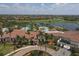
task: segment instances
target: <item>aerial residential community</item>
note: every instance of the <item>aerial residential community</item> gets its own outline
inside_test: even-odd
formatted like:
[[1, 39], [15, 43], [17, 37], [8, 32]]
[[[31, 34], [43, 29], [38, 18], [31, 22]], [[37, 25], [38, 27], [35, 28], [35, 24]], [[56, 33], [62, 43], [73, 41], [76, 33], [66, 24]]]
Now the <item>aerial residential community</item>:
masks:
[[0, 56], [79, 56], [79, 16], [77, 15], [28, 15], [18, 14], [20, 15], [16, 14], [0, 14]]

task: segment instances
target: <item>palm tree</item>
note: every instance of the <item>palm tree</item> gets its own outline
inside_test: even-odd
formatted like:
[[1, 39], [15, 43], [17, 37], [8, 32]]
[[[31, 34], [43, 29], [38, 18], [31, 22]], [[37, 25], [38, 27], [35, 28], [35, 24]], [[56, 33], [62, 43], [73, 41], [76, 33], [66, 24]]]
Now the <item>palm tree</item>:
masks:
[[14, 46], [14, 51], [16, 48], [16, 39], [14, 38], [13, 44]]
[[[1, 40], [1, 43], [4, 44], [4, 48], [5, 46], [5, 42], [6, 44], [5, 39], [4, 37], [3, 40], [2, 38]], [[5, 33], [3, 33], [1, 27], [0, 29], [0, 33], [1, 37], [1, 39], [3, 35]]]
[[16, 39], [16, 47], [18, 48], [22, 47], [22, 38], [19, 36], [17, 36]]
[[29, 29], [27, 32], [28, 36], [29, 34], [28, 44], [30, 45], [31, 44], [31, 40], [30, 35], [31, 34]]
[[53, 39], [54, 41], [54, 37], [51, 33], [51, 35], [46, 33], [45, 32], [43, 36], [46, 38], [44, 38], [45, 50], [46, 52], [47, 48], [48, 40], [52, 39], [51, 40]]
[[[0, 27], [0, 33], [2, 39], [2, 37], [3, 33], [1, 28]], [[1, 43], [3, 43], [3, 40], [1, 39]]]
[[26, 39], [24, 35], [22, 38], [22, 45], [28, 45], [28, 40], [27, 37]]
[[45, 47], [45, 52], [47, 49], [47, 47], [49, 36], [46, 32], [44, 35], [45, 39], [45, 43], [44, 41]]
[[10, 34], [9, 33], [10, 37], [11, 39], [11, 32], [14, 30], [11, 28], [9, 28], [9, 32]]
[[[48, 35], [46, 33], [40, 32], [39, 31], [39, 36], [38, 34], [37, 38], [39, 42], [39, 45], [45, 45], [45, 51], [48, 49], [46, 48], [47, 46]], [[39, 51], [38, 50], [38, 52], [39, 52]]]

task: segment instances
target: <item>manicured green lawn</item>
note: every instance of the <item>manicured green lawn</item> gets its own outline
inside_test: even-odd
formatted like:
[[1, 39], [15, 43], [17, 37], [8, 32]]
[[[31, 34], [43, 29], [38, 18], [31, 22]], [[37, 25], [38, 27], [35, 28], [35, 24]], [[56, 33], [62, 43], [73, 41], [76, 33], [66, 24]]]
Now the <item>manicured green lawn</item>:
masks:
[[66, 20], [58, 19], [43, 19], [39, 20], [30, 20], [35, 23], [38, 22], [50, 23], [51, 22], [55, 23], [58, 22], [64, 22]]
[[14, 21], [10, 21], [5, 23], [4, 26], [7, 27], [12, 27], [16, 25], [21, 26], [25, 26], [30, 23], [31, 25], [31, 21], [33, 23], [40, 23], [38, 22], [45, 23], [50, 23], [48, 24], [53, 23], [67, 23], [65, 22], [69, 23], [67, 22], [71, 23], [75, 23], [79, 24], [78, 20], [77, 22], [75, 21], [68, 21], [61, 19], [44, 19], [38, 20], [32, 19], [34, 20], [30, 19], [32, 20], [26, 20]]
[[11, 44], [6, 44], [4, 47], [4, 44], [0, 44], [0, 56], [5, 55], [8, 53], [9, 53], [14, 50], [14, 46]]

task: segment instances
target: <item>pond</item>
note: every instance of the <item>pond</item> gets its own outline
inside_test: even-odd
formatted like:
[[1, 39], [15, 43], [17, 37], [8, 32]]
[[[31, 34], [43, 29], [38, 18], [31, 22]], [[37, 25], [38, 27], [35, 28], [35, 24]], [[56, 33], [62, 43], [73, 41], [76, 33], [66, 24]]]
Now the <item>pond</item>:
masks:
[[75, 29], [79, 28], [79, 24], [73, 23], [57, 23], [53, 24], [50, 24], [50, 26], [59, 26], [69, 30], [77, 30]]
[[69, 30], [77, 30], [75, 29], [79, 28], [79, 24], [68, 22], [69, 23], [65, 22], [63, 23], [51, 23], [53, 24], [49, 23], [51, 24], [38, 23], [36, 23], [40, 26], [49, 26], [47, 27], [51, 26], [52, 27], [57, 26], [62, 27]]

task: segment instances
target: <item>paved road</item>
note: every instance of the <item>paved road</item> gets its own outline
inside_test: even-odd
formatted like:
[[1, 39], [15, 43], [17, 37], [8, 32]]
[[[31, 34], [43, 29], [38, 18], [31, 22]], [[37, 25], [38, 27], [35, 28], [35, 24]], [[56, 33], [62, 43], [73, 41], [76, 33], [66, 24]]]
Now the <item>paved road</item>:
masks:
[[55, 56], [67, 56], [71, 55], [71, 52], [64, 48], [60, 48], [56, 53]]
[[9, 55], [16, 56], [22, 56], [29, 52], [34, 50], [38, 50], [46, 52], [51, 55], [54, 56], [69, 56], [70, 55], [70, 51], [68, 51], [65, 49], [61, 48], [57, 51], [54, 50], [50, 48], [46, 48], [46, 50], [44, 46], [39, 46], [35, 45], [37, 46], [29, 46], [21, 48], [10, 53], [4, 56], [11, 56]]

